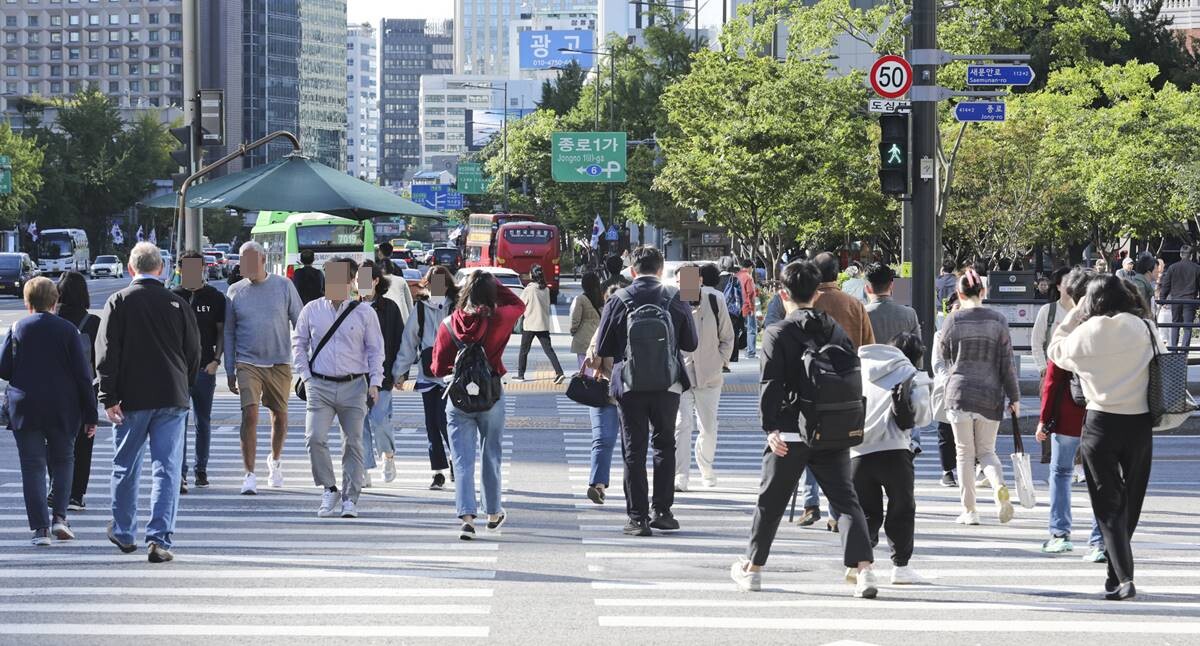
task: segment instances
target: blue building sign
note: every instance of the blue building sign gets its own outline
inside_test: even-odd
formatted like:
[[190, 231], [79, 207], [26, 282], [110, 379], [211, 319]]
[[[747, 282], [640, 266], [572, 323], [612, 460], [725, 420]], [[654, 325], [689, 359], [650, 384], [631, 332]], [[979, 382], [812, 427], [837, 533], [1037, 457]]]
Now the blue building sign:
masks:
[[411, 200], [430, 209], [441, 211], [464, 209], [463, 195], [444, 185], [420, 185], [414, 184], [411, 188]]
[[541, 70], [569, 65], [573, 60], [585, 69], [594, 67], [594, 54], [587, 54], [560, 52], [559, 49], [594, 50], [594, 32], [586, 30], [547, 30], [545, 31], [523, 31], [519, 33], [519, 62], [521, 70]]

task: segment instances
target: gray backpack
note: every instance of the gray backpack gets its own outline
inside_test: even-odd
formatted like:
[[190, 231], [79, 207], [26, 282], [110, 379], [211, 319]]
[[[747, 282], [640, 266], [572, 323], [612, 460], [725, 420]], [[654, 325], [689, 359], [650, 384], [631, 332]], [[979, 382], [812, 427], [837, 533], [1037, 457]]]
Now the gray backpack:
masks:
[[668, 390], [678, 379], [679, 366], [674, 328], [670, 313], [670, 304], [678, 295], [678, 290], [663, 286], [658, 301], [635, 307], [627, 287], [615, 293], [625, 305], [627, 310], [625, 360], [622, 372], [624, 390], [630, 392], [659, 392]]

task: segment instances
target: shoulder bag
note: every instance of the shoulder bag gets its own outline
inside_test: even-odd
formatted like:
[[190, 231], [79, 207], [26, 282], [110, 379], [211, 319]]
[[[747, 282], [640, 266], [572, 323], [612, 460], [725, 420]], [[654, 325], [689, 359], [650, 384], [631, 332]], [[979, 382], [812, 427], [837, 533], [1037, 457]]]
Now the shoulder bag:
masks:
[[425, 324], [425, 302], [420, 302], [416, 304], [418, 321], [418, 331], [417, 348], [423, 376], [432, 377], [432, 347], [424, 347], [423, 343]]
[[588, 376], [586, 367], [571, 377], [565, 395], [571, 400], [582, 405], [594, 408], [600, 408], [609, 404], [609, 381]]
[[[360, 302], [351, 300], [346, 309], [335, 321], [322, 338], [315, 349], [309, 357], [310, 369], [320, 352], [325, 346], [339, 327]], [[302, 401], [306, 401], [306, 383], [302, 376], [298, 376], [294, 386], [294, 391], [297, 397]]]
[[1169, 430], [1179, 426], [1198, 408], [1187, 389], [1188, 375], [1187, 353], [1175, 352], [1164, 353], [1160, 351], [1157, 339], [1149, 322], [1144, 320], [1150, 339], [1153, 355], [1148, 366], [1149, 374], [1147, 398], [1154, 430]]

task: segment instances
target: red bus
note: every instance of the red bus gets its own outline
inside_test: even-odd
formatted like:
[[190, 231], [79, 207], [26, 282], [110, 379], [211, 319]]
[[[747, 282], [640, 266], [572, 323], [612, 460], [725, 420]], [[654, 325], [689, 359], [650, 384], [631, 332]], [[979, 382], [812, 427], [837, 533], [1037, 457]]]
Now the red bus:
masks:
[[534, 216], [518, 214], [471, 214], [469, 221], [469, 229], [466, 247], [466, 267], [496, 266], [512, 269], [519, 274], [523, 283], [529, 283], [532, 265], [540, 265], [544, 270], [551, 293], [552, 302], [557, 303], [559, 290], [560, 268], [560, 236], [557, 226], [534, 222]]

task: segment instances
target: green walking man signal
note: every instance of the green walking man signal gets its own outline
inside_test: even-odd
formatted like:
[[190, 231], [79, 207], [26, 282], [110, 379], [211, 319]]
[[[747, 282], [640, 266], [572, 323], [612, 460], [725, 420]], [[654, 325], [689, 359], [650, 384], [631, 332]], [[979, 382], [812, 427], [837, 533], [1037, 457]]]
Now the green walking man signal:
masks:
[[882, 193], [889, 195], [901, 195], [909, 193], [908, 115], [900, 114], [887, 114], [880, 117], [881, 136], [879, 145], [880, 157], [880, 167], [879, 174]]
[[892, 144], [888, 151], [887, 165], [891, 166], [894, 165], [899, 165], [903, 163], [902, 150], [898, 144]]

